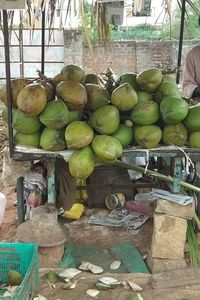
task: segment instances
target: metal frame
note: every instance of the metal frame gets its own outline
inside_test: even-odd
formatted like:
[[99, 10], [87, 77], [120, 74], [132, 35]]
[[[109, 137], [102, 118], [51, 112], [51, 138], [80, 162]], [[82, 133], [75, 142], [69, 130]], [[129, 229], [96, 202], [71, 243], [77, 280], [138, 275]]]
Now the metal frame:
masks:
[[[8, 23], [7, 16], [7, 11], [3, 9], [3, 23], [4, 41], [5, 49], [6, 71], [7, 96], [8, 104], [8, 120], [9, 142], [10, 157], [19, 160], [31, 160], [38, 159], [49, 160], [50, 163], [48, 179], [49, 202], [53, 203], [55, 199], [55, 179], [54, 164], [56, 157], [68, 154], [69, 155], [71, 151], [63, 151], [63, 153], [55, 152], [57, 153], [52, 152], [38, 151], [39, 152], [25, 151], [17, 150], [17, 147], [14, 147], [13, 139], [12, 120], [12, 98], [11, 87], [10, 64], [9, 37]], [[169, 159], [175, 159], [174, 180], [174, 192], [178, 192], [180, 187], [181, 173], [181, 160], [184, 156], [183, 152], [179, 149], [175, 148], [174, 149], [165, 147], [166, 149], [162, 147], [157, 149], [149, 150], [149, 157], [161, 157]], [[45, 68], [45, 10], [42, 13], [42, 38], [41, 42], [42, 46], [41, 53], [41, 69], [44, 74]], [[181, 58], [183, 35], [184, 26], [185, 6], [185, 0], [182, 0], [182, 11], [180, 31], [179, 49], [178, 60], [178, 65], [182, 64], [181, 63]], [[136, 157], [143, 156], [147, 156], [147, 151], [134, 148], [129, 150], [125, 150], [123, 155]], [[187, 149], [186, 147], [185, 151], [188, 155], [194, 159], [199, 158], [200, 152], [196, 149]]]
[[184, 30], [185, 14], [185, 10], [186, 0], [182, 0], [181, 17], [180, 29], [179, 44], [178, 54], [177, 69], [176, 83], [179, 84], [180, 78], [180, 69], [181, 65], [182, 51], [183, 38]]

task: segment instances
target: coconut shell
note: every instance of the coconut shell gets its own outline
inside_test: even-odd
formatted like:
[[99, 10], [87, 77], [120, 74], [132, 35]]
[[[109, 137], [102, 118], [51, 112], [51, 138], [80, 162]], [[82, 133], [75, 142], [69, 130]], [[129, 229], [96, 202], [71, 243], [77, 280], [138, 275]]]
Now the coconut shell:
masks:
[[[26, 86], [30, 83], [30, 80], [26, 79], [15, 79], [11, 80], [12, 98], [12, 106], [15, 108], [17, 108], [17, 98], [20, 91]], [[1, 91], [1, 99], [3, 103], [7, 106], [7, 89], [5, 84]]]
[[62, 99], [67, 105], [70, 109], [74, 110], [78, 110], [84, 108], [87, 102], [87, 93], [85, 87], [80, 83], [73, 81], [69, 80], [67, 81], [63, 81], [58, 84], [56, 88], [56, 93], [58, 98]]
[[45, 82], [41, 84], [44, 86], [44, 87], [46, 91], [47, 95], [47, 100], [48, 102], [54, 100], [55, 98], [55, 89], [52, 84], [48, 82]]
[[82, 83], [86, 82], [85, 81], [85, 71], [79, 66], [72, 64], [68, 64], [70, 65], [65, 65], [62, 69], [60, 73], [62, 74], [63, 80], [70, 80]]
[[47, 102], [47, 94], [45, 89], [41, 84], [37, 83], [35, 84], [30, 84], [26, 86], [20, 91], [18, 96], [17, 99], [17, 104], [20, 110], [24, 112], [26, 115], [31, 116], [35, 116], [40, 114], [43, 110]]

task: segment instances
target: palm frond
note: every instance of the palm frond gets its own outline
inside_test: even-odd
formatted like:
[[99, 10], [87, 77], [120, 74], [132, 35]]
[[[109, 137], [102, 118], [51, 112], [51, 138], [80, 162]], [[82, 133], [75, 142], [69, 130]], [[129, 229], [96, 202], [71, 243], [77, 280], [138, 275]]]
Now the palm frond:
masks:
[[83, 1], [80, 0], [79, 2], [80, 4], [80, 12], [82, 20], [83, 26], [85, 33], [87, 44], [89, 48], [93, 64], [93, 68], [95, 73], [97, 74], [97, 72], [94, 56], [92, 47], [90, 39], [90, 33], [87, 27], [85, 16], [83, 4]]

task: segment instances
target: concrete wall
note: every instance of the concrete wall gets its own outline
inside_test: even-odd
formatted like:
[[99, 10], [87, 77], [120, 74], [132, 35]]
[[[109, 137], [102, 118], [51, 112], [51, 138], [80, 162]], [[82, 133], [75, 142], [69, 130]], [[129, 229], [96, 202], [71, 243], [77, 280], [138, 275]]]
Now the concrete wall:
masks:
[[[46, 61], [45, 66], [45, 75], [51, 77], [58, 73], [64, 64], [68, 64], [73, 63], [78, 65], [82, 65], [87, 73], [93, 73], [95, 69], [99, 73], [104, 72], [106, 68], [110, 68], [118, 75], [128, 71], [139, 72], [144, 69], [153, 66], [163, 68], [175, 68], [177, 64], [178, 50], [178, 41], [116, 41], [111, 43], [106, 47], [96, 45], [93, 47], [94, 63], [88, 47], [84, 47], [82, 44], [82, 40], [81, 31], [77, 30], [67, 30], [61, 31], [55, 30], [53, 40], [45, 50], [45, 57]], [[36, 70], [41, 68], [40, 60], [41, 62], [41, 32], [36, 30], [33, 37], [30, 41], [30, 31], [24, 31], [24, 72], [25, 77], [37, 77]], [[18, 41], [15, 35], [12, 33], [11, 48], [10, 46], [11, 66], [11, 73], [12, 77], [19, 77], [20, 73], [19, 54]], [[0, 80], [5, 77], [5, 63], [3, 39], [2, 32], [0, 34]], [[182, 63], [184, 63], [185, 53], [192, 47], [200, 42], [200, 41], [184, 41], [183, 46], [183, 50]], [[46, 38], [48, 42], [48, 32], [46, 32]]]
[[[69, 30], [68, 33], [64, 35], [65, 53], [65, 63], [76, 63], [83, 66], [87, 73], [94, 72], [95, 68], [99, 74], [109, 67], [118, 75], [128, 71], [132, 71], [139, 72], [146, 68], [155, 66], [163, 69], [168, 68], [172, 69], [176, 67], [177, 63], [179, 42], [177, 40], [161, 41], [149, 41], [145, 40], [141, 41], [116, 41], [111, 43], [107, 47], [99, 46], [98, 45], [93, 47], [93, 51], [95, 63], [94, 67], [93, 61], [88, 47], [82, 47], [81, 40], [81, 33], [77, 31], [76, 32], [72, 31], [72, 35]], [[182, 59], [182, 69], [184, 66], [184, 61], [185, 55], [189, 49], [200, 42], [200, 41], [195, 41], [187, 40], [183, 42]]]

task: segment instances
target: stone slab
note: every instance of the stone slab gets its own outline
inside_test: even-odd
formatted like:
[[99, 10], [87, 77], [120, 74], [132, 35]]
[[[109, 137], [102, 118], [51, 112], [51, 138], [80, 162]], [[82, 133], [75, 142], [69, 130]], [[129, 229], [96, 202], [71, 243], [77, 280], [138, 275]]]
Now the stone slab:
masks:
[[186, 238], [187, 220], [182, 218], [170, 216], [163, 214], [154, 214], [153, 221], [153, 233], [152, 238], [151, 249], [152, 257], [157, 258], [180, 259], [184, 258], [184, 250]]
[[193, 203], [186, 205], [182, 205], [165, 200], [161, 199], [154, 200], [151, 204], [153, 212], [156, 213], [166, 214], [171, 216], [180, 217], [182, 218], [191, 220], [193, 218], [195, 211], [195, 204], [193, 200]]
[[149, 252], [147, 258], [147, 264], [152, 274], [158, 273], [170, 270], [174, 270], [183, 269], [187, 268], [187, 264], [185, 260], [183, 259], [170, 259], [156, 258], [152, 257], [152, 255], [149, 250]]
[[152, 275], [151, 280], [151, 284], [154, 289], [171, 288], [182, 286], [188, 286], [198, 284], [200, 284], [200, 270], [198, 269], [192, 269], [188, 268], [183, 271], [184, 270], [175, 270], [163, 272]]

